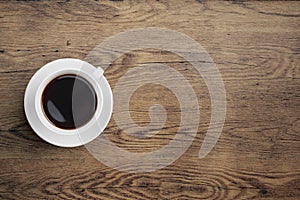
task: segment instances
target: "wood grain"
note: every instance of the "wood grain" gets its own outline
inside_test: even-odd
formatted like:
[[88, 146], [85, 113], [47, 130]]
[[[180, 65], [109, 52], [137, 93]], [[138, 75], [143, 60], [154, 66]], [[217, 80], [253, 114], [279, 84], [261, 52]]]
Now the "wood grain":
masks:
[[[300, 3], [292, 1], [276, 2], [261, 2], [243, 1], [223, 2], [187, 0], [129, 1], [0, 1], [0, 8], [0, 144], [0, 199], [7, 199], [300, 199], [300, 193], [300, 72]], [[23, 98], [26, 85], [34, 73], [46, 63], [59, 58], [68, 57], [83, 59], [96, 46], [109, 37], [126, 30], [151, 26], [164, 27], [187, 34], [201, 44], [211, 55], [222, 75], [227, 93], [227, 115], [223, 132], [212, 152], [202, 160], [198, 159], [198, 153], [210, 121], [210, 103], [208, 90], [204, 82], [187, 61], [171, 53], [151, 49], [134, 52], [124, 55], [117, 60], [104, 73], [113, 89], [122, 75], [128, 70], [140, 64], [155, 62], [165, 63], [182, 73], [190, 82], [197, 95], [201, 112], [198, 135], [186, 153], [168, 167], [154, 172], [138, 174], [125, 173], [110, 168], [97, 161], [84, 147], [72, 148], [58, 148], [44, 142], [33, 132], [27, 123], [23, 109]], [[113, 117], [104, 133], [118, 146], [132, 152], [149, 152], [160, 148], [171, 140], [177, 132], [180, 116], [178, 103], [172, 92], [160, 86], [154, 85], [145, 85], [133, 95], [130, 104], [130, 112], [136, 123], [142, 125], [149, 123], [148, 108], [155, 103], [159, 103], [167, 107], [168, 119], [162, 131], [150, 139], [135, 138], [120, 130], [114, 121]]]

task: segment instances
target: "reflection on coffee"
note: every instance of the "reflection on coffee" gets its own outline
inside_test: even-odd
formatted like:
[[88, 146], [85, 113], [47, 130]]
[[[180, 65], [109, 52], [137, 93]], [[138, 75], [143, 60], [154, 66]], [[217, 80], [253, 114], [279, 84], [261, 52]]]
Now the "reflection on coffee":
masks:
[[97, 99], [96, 94], [93, 88], [88, 81], [81, 77], [76, 75], [71, 74], [67, 74], [58, 77], [51, 81], [46, 87], [43, 92], [42, 97], [42, 106], [45, 114], [49, 121], [53, 123], [56, 127], [64, 129], [73, 129], [78, 128], [86, 124], [93, 116], [96, 110], [97, 106]]

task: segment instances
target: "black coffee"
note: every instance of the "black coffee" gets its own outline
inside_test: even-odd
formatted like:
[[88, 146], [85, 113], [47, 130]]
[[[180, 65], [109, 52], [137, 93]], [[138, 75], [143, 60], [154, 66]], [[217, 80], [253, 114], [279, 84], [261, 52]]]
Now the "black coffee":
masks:
[[50, 121], [56, 126], [63, 129], [74, 129], [84, 125], [92, 118], [96, 110], [97, 104], [97, 99], [96, 94], [92, 86], [83, 78], [79, 76], [71, 74], [68, 74], [57, 77], [48, 84], [43, 92], [42, 99], [42, 106], [45, 114]]

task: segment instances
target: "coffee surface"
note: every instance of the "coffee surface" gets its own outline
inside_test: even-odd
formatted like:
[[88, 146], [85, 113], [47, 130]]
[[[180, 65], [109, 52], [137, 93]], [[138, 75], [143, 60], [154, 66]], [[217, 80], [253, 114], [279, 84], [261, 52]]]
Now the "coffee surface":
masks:
[[46, 87], [43, 92], [42, 99], [42, 105], [44, 113], [51, 123], [53, 123], [56, 127], [64, 129], [73, 129], [78, 128], [86, 124], [93, 116], [96, 110], [97, 106], [97, 97], [95, 92], [93, 88], [88, 81], [81, 77], [76, 75], [70, 74], [66, 74], [58, 77], [51, 81]]

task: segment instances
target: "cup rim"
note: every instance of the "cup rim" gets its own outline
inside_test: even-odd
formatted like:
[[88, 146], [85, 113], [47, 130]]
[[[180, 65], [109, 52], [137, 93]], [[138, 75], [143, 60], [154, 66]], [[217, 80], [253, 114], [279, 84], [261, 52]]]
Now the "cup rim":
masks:
[[[57, 146], [66, 147], [72, 147], [84, 145], [99, 136], [107, 125], [110, 119], [112, 112], [113, 101], [111, 88], [110, 88], [109, 84], [103, 74], [103, 70], [95, 67], [87, 62], [78, 59], [68, 58], [59, 59], [46, 64], [34, 74], [27, 86], [24, 98], [24, 106], [25, 114], [30, 125], [37, 135], [46, 141]], [[64, 74], [74, 74], [80, 76], [88, 81], [93, 88], [97, 96], [97, 109], [93, 116], [87, 123], [76, 129], [64, 129], [57, 127], [48, 120], [44, 113], [42, 106], [42, 94], [48, 83], [57, 77]]]
[[[84, 71], [81, 69], [70, 68], [64, 67], [50, 74], [43, 80], [38, 89], [35, 96], [35, 109], [41, 120], [44, 125], [49, 127], [51, 129], [59, 134], [76, 134], [78, 130], [81, 133], [82, 129], [86, 129], [91, 126], [91, 124], [95, 122], [95, 118], [97, 118], [101, 112], [103, 105], [103, 96], [102, 91], [97, 82], [97, 81]], [[91, 84], [96, 94], [97, 98], [97, 107], [95, 112], [92, 117], [87, 123], [82, 126], [75, 129], [64, 129], [57, 127], [50, 122], [45, 115], [42, 106], [42, 95], [45, 88], [51, 81], [60, 76], [64, 75], [67, 74], [73, 74], [79, 76], [83, 78]]]

